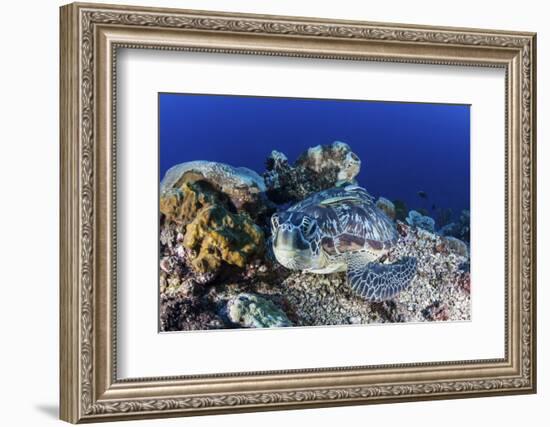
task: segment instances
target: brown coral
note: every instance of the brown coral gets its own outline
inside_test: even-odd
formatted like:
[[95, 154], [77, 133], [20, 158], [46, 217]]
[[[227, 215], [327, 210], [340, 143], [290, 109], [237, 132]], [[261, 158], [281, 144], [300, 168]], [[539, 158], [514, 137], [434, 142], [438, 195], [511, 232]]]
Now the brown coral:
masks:
[[169, 169], [162, 180], [160, 188], [162, 194], [167, 196], [173, 194], [173, 190], [181, 189], [185, 191], [186, 184], [193, 184], [208, 185], [210, 189], [215, 191], [217, 195], [223, 195], [225, 199], [232, 208], [240, 212], [246, 212], [255, 219], [269, 215], [274, 208], [264, 194], [266, 190], [263, 178], [253, 171], [247, 168], [236, 168], [222, 163], [203, 161], [195, 161], [178, 164]]
[[282, 153], [273, 151], [266, 161], [267, 171], [263, 174], [269, 198], [277, 203], [282, 203], [299, 201], [316, 192], [347, 183], [353, 183], [360, 170], [361, 162], [358, 156], [352, 152], [350, 146], [338, 140], [329, 145], [320, 145], [310, 148], [297, 159], [294, 165], [290, 165], [286, 156]]
[[469, 272], [465, 272], [459, 279], [458, 284], [459, 288], [461, 289], [469, 295], [470, 295], [471, 287], [471, 283], [470, 274]]
[[264, 236], [262, 231], [246, 214], [233, 214], [221, 206], [212, 205], [204, 208], [196, 213], [196, 218], [187, 226], [183, 244], [193, 251], [191, 263], [194, 269], [199, 272], [214, 271], [220, 268], [222, 262], [243, 268], [252, 255], [262, 253], [264, 244]]
[[160, 197], [160, 211], [168, 220], [186, 224], [192, 221], [195, 217], [197, 212], [204, 207], [219, 204], [223, 204], [226, 202], [224, 195], [215, 191], [210, 184], [204, 181], [200, 181], [193, 183], [183, 183], [181, 187], [169, 189], [163, 192]]
[[223, 263], [243, 267], [253, 255], [262, 253], [264, 248], [264, 236], [262, 231], [246, 213], [231, 212], [231, 203], [226, 195], [217, 191], [207, 182], [201, 181], [191, 183], [187, 182], [181, 184], [181, 188], [173, 188], [163, 192], [160, 199], [160, 210], [167, 220], [181, 225], [183, 234], [183, 246], [191, 251], [189, 262], [194, 270], [201, 273], [218, 271]]

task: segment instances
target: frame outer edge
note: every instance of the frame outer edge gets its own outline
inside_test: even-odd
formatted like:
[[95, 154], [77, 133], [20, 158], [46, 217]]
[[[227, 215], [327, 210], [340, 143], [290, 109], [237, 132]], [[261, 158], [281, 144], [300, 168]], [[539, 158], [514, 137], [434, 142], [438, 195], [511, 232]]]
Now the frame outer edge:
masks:
[[75, 424], [79, 419], [79, 358], [79, 281], [78, 274], [79, 270], [78, 171], [79, 166], [78, 111], [78, 29], [77, 8], [73, 5], [60, 6], [60, 37], [59, 41], [60, 53], [60, 91], [59, 95], [60, 109], [59, 125], [60, 143], [60, 233], [59, 237], [60, 253], [60, 292], [59, 296], [60, 308], [59, 342], [60, 380], [60, 394], [59, 419]]
[[[157, 10], [167, 13], [192, 13], [197, 21], [181, 27], [213, 31], [229, 31], [217, 26], [221, 20], [241, 17], [252, 24], [274, 24], [269, 19], [284, 19], [292, 34], [302, 37], [323, 37], [327, 39], [364, 38], [360, 28], [345, 28], [352, 33], [333, 34], [326, 21], [318, 21], [314, 18], [268, 17], [259, 15], [227, 14], [210, 11], [191, 11], [78, 3], [61, 7], [60, 54], [60, 140], [61, 185], [60, 210], [60, 401], [60, 418], [71, 423], [191, 415], [375, 403], [382, 403], [388, 395], [391, 402], [506, 394], [532, 393], [536, 391], [536, 262], [536, 185], [535, 116], [536, 34], [496, 32], [469, 29], [463, 34], [453, 34], [458, 28], [404, 26], [397, 35], [397, 40], [418, 41], [424, 45], [456, 44], [496, 46], [526, 53], [522, 59], [527, 62], [527, 84], [520, 88], [520, 94], [529, 94], [523, 101], [524, 111], [531, 116], [521, 124], [530, 135], [522, 141], [529, 153], [522, 159], [528, 163], [519, 169], [527, 178], [519, 195], [527, 191], [523, 218], [530, 227], [526, 233], [528, 246], [524, 253], [529, 270], [526, 276], [524, 308], [523, 348], [518, 357], [527, 361], [522, 377], [515, 379], [497, 378], [479, 382], [479, 388], [472, 388], [470, 395], [453, 388], [453, 384], [442, 384], [440, 392], [436, 384], [404, 384], [396, 396], [388, 385], [387, 396], [382, 388], [379, 400], [372, 395], [355, 397], [356, 389], [343, 390], [334, 400], [335, 389], [319, 390], [328, 393], [324, 398], [314, 390], [298, 390], [292, 395], [286, 392], [257, 394], [243, 393], [230, 396], [198, 396], [185, 399], [158, 399], [97, 401], [94, 362], [97, 330], [90, 324], [98, 295], [92, 292], [97, 282], [90, 269], [96, 261], [90, 237], [95, 238], [94, 210], [95, 198], [94, 180], [88, 181], [96, 172], [94, 123], [95, 109], [88, 111], [90, 101], [95, 102], [95, 69], [90, 73], [87, 60], [94, 66], [94, 37], [85, 32], [90, 19], [81, 21], [81, 13], [86, 7], [99, 12], [149, 12]], [[414, 27], [441, 34], [445, 37], [425, 37]], [[283, 34], [282, 28], [266, 26], [265, 33]], [[238, 27], [236, 32], [250, 33], [257, 31], [253, 25], [245, 28]], [[310, 34], [298, 23], [304, 23], [306, 29], [318, 30], [319, 34]], [[149, 25], [147, 19], [142, 23], [132, 21], [131, 25]], [[110, 24], [111, 14], [107, 13], [102, 19]], [[333, 24], [352, 25], [343, 21], [334, 21]], [[395, 24], [386, 24], [389, 32]], [[265, 397], [273, 397], [274, 401], [265, 401]]]
[[510, 30], [491, 28], [482, 28], [458, 26], [450, 26], [446, 27], [432, 24], [414, 24], [401, 22], [387, 21], [367, 21], [363, 19], [340, 19], [316, 17], [312, 15], [297, 15], [299, 16], [281, 14], [228, 11], [176, 7], [150, 6], [106, 3], [100, 2], [77, 1], [71, 4], [82, 9], [92, 9], [108, 11], [118, 11], [123, 10], [129, 13], [147, 13], [178, 14], [184, 12], [199, 17], [203, 16], [207, 18], [246, 18], [270, 21], [275, 20], [282, 20], [290, 22], [308, 24], [327, 24], [347, 26], [366, 25], [379, 27], [396, 28], [414, 30], [440, 31], [444, 28], [445, 30], [459, 32], [465, 31], [470, 33], [513, 36], [524, 37], [532, 37], [537, 33], [529, 31]]
[[537, 33], [533, 33], [531, 37], [530, 45], [531, 49], [531, 73], [530, 77], [531, 87], [531, 97], [530, 112], [531, 120], [530, 124], [531, 128], [531, 218], [532, 239], [531, 246], [531, 278], [532, 282], [531, 297], [531, 391], [536, 394], [538, 381], [537, 372], [537, 288], [537, 275], [538, 271], [537, 264], [537, 113]]

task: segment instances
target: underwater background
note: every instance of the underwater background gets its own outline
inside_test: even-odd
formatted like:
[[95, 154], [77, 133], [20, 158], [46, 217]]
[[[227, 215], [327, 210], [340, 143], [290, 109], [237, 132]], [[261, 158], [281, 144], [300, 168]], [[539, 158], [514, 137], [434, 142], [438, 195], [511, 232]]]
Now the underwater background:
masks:
[[[470, 321], [470, 107], [466, 105], [160, 93], [159, 98], [159, 254], [159, 331], [172, 331], [438, 321]], [[329, 204], [321, 209], [327, 215], [329, 210], [341, 220], [342, 231], [333, 234], [299, 236], [314, 230], [312, 217], [297, 216], [302, 230], [280, 240], [280, 221], [294, 204], [310, 197], [319, 197]], [[365, 229], [382, 223], [393, 239], [381, 242], [378, 234], [364, 234]], [[338, 185], [351, 199], [318, 192]], [[361, 198], [356, 187], [341, 184], [355, 181], [375, 198]], [[314, 258], [313, 244], [323, 248], [324, 257]], [[344, 255], [339, 261], [325, 255], [339, 252]], [[348, 216], [347, 205], [353, 206], [354, 217]], [[363, 256], [371, 249], [378, 258]], [[308, 269], [317, 261], [322, 269]], [[357, 261], [353, 269], [348, 268], [353, 258]]]
[[361, 160], [361, 169], [356, 181], [376, 198], [380, 196], [405, 202], [409, 209], [415, 209], [436, 219], [443, 214], [446, 221], [457, 220], [462, 210], [470, 210], [470, 105], [319, 99], [159, 93], [159, 181], [168, 169], [176, 164], [196, 160], [207, 160], [248, 167], [261, 175], [265, 168], [265, 162], [272, 150], [281, 151], [293, 163], [300, 154], [312, 146], [330, 144], [334, 141], [344, 141]]

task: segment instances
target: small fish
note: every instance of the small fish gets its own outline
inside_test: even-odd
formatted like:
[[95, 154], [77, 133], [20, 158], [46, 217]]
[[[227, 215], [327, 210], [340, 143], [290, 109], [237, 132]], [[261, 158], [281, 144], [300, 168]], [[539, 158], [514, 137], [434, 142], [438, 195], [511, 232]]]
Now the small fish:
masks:
[[427, 193], [423, 191], [419, 191], [417, 194], [420, 198], [427, 199], [428, 197]]
[[435, 204], [432, 204], [432, 210], [436, 210], [437, 208]]

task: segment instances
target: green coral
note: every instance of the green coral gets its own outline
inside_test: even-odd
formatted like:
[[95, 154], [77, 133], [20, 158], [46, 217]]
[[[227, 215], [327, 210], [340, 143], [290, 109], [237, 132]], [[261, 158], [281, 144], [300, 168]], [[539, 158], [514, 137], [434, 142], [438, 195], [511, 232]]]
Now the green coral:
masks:
[[234, 323], [244, 327], [252, 328], [275, 327], [286, 327], [292, 325], [286, 314], [271, 301], [254, 294], [244, 293], [238, 295], [229, 301], [227, 308], [228, 317]]

